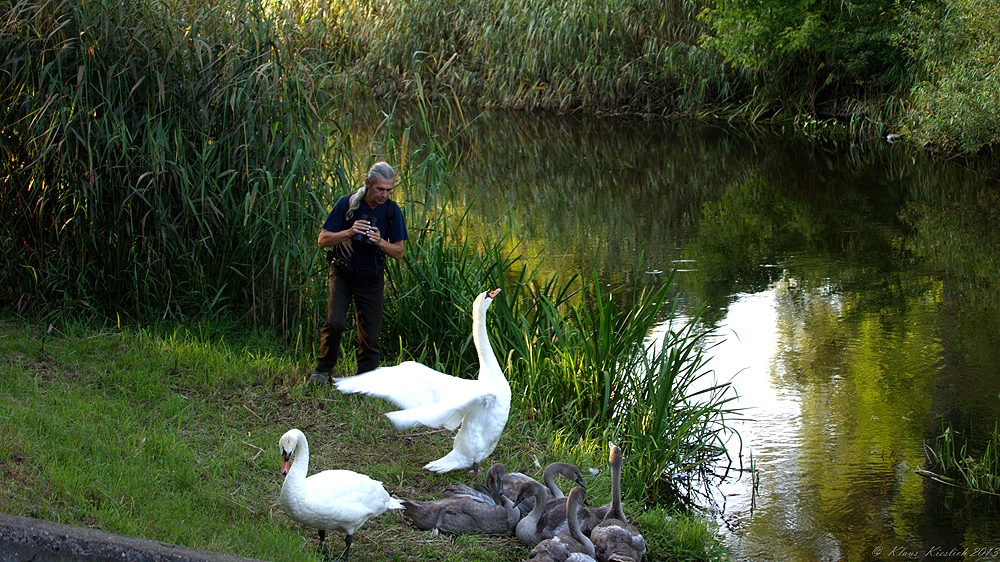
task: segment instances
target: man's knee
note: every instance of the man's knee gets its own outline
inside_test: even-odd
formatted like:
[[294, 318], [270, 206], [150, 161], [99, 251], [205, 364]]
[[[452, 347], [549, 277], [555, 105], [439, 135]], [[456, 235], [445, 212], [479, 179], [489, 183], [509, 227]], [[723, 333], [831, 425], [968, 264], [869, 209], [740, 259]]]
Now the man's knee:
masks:
[[321, 333], [332, 334], [342, 334], [346, 329], [346, 321], [331, 321], [329, 320], [320, 325], [320, 329]]

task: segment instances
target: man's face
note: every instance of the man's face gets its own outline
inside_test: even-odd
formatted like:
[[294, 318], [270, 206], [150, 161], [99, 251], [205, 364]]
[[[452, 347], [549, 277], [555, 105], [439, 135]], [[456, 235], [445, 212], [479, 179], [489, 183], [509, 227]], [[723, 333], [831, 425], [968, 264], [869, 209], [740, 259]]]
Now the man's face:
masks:
[[374, 207], [384, 203], [391, 195], [394, 185], [394, 179], [377, 178], [374, 182], [366, 178], [365, 181], [367, 189], [365, 199], [369, 206]]

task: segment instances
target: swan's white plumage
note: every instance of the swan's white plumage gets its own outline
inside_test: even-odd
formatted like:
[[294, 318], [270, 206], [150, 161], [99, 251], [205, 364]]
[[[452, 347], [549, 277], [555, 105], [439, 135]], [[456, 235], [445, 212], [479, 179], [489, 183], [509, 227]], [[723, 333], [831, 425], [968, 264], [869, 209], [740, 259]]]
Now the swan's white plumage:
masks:
[[346, 393], [360, 393], [385, 398], [401, 408], [406, 409], [452, 400], [472, 392], [477, 386], [478, 381], [455, 377], [440, 372], [415, 361], [408, 361], [392, 367], [383, 367], [361, 375], [337, 379], [336, 384], [339, 391]]
[[469, 388], [467, 392], [445, 397], [439, 401], [385, 414], [397, 428], [403, 429], [421, 425], [432, 427], [443, 427], [453, 430], [461, 426], [463, 421], [479, 412], [492, 411], [498, 399], [495, 394], [483, 394], [480, 388]]
[[347, 546], [344, 555], [345, 561], [349, 550], [351, 535], [368, 520], [390, 509], [402, 509], [404, 505], [389, 495], [380, 482], [362, 474], [347, 470], [328, 470], [307, 477], [309, 457], [308, 443], [304, 434], [299, 429], [292, 429], [285, 433], [279, 442], [283, 457], [282, 472], [286, 474], [280, 493], [280, 503], [283, 510], [294, 521], [321, 531], [321, 540], [325, 531], [333, 530], [345, 533]]
[[495, 449], [509, 416], [511, 391], [490, 344], [486, 327], [486, 312], [500, 289], [481, 293], [473, 303], [473, 337], [479, 357], [480, 371], [478, 379], [470, 380], [445, 374], [419, 363], [410, 361], [394, 366], [381, 368], [356, 376], [336, 380], [337, 390], [346, 393], [361, 393], [386, 399], [403, 409], [385, 414], [399, 430], [420, 425], [453, 430], [458, 428], [452, 451], [446, 456], [427, 464], [424, 468], [439, 473], [476, 466]]

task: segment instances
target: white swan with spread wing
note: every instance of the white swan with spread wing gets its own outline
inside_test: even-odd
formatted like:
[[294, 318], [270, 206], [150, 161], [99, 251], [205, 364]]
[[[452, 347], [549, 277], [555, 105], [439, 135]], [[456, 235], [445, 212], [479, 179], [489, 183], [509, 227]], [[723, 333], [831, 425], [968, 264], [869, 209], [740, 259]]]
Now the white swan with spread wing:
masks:
[[472, 467], [478, 474], [479, 463], [494, 451], [508, 419], [512, 392], [489, 341], [486, 324], [486, 312], [501, 290], [497, 289], [480, 294], [473, 303], [473, 338], [479, 356], [480, 372], [477, 380], [465, 379], [445, 374], [417, 362], [410, 361], [394, 366], [384, 367], [356, 376], [336, 379], [337, 390], [346, 393], [361, 393], [386, 399], [403, 409], [385, 414], [398, 429], [405, 429], [420, 425], [437, 428], [458, 429], [452, 451], [445, 456], [424, 466], [428, 470], [439, 473]]

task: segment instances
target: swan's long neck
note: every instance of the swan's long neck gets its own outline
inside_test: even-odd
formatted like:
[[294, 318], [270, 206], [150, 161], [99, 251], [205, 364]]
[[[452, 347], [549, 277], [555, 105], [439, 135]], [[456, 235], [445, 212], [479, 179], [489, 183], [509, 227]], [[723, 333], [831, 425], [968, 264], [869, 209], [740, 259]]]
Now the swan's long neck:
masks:
[[291, 455], [291, 464], [288, 475], [286, 477], [286, 482], [297, 486], [303, 483], [308, 472], [309, 456], [309, 450], [308, 443], [304, 435], [300, 435], [296, 441], [295, 447]]
[[530, 521], [533, 528], [535, 524], [540, 519], [545, 512], [545, 505], [549, 500], [549, 494], [548, 494], [537, 488], [532, 488], [533, 492], [531, 496], [535, 498], [535, 504], [528, 513], [528, 514], [521, 518]]
[[564, 497], [564, 495], [560, 488], [555, 483], [555, 475], [558, 473], [563, 473], [563, 468], [559, 464], [553, 463], [548, 465], [543, 473], [543, 482], [554, 498], [559, 498]]
[[534, 495], [534, 505], [531, 511], [523, 518], [532, 518], [528, 521], [538, 522], [544, 514], [549, 497], [549, 494], [543, 492], [539, 489], [534, 489], [537, 491]]
[[493, 498], [498, 504], [503, 507], [507, 516], [507, 522], [508, 530], [514, 530], [521, 518], [519, 508], [515, 507], [513, 500], [502, 494], [498, 494]]
[[566, 514], [567, 518], [567, 525], [571, 536], [583, 545], [588, 555], [594, 557], [596, 553], [594, 545], [590, 538], [583, 533], [580, 526], [579, 515], [579, 509], [582, 503], [579, 492], [571, 492], [572, 499], [568, 499]]
[[473, 339], [478, 353], [480, 364], [480, 378], [484, 374], [500, 373], [502, 378], [502, 372], [489, 340], [486, 322], [486, 308], [481, 301], [477, 301], [475, 307], [473, 315]]
[[628, 522], [622, 507], [621, 496], [621, 473], [623, 460], [619, 449], [617, 456], [614, 454], [611, 460], [612, 482], [612, 503], [610, 515], [624, 522]]
[[548, 465], [543, 473], [543, 482], [545, 486], [549, 489], [551, 493], [555, 494], [559, 489], [555, 484], [554, 480], [557, 469], [554, 464]]

